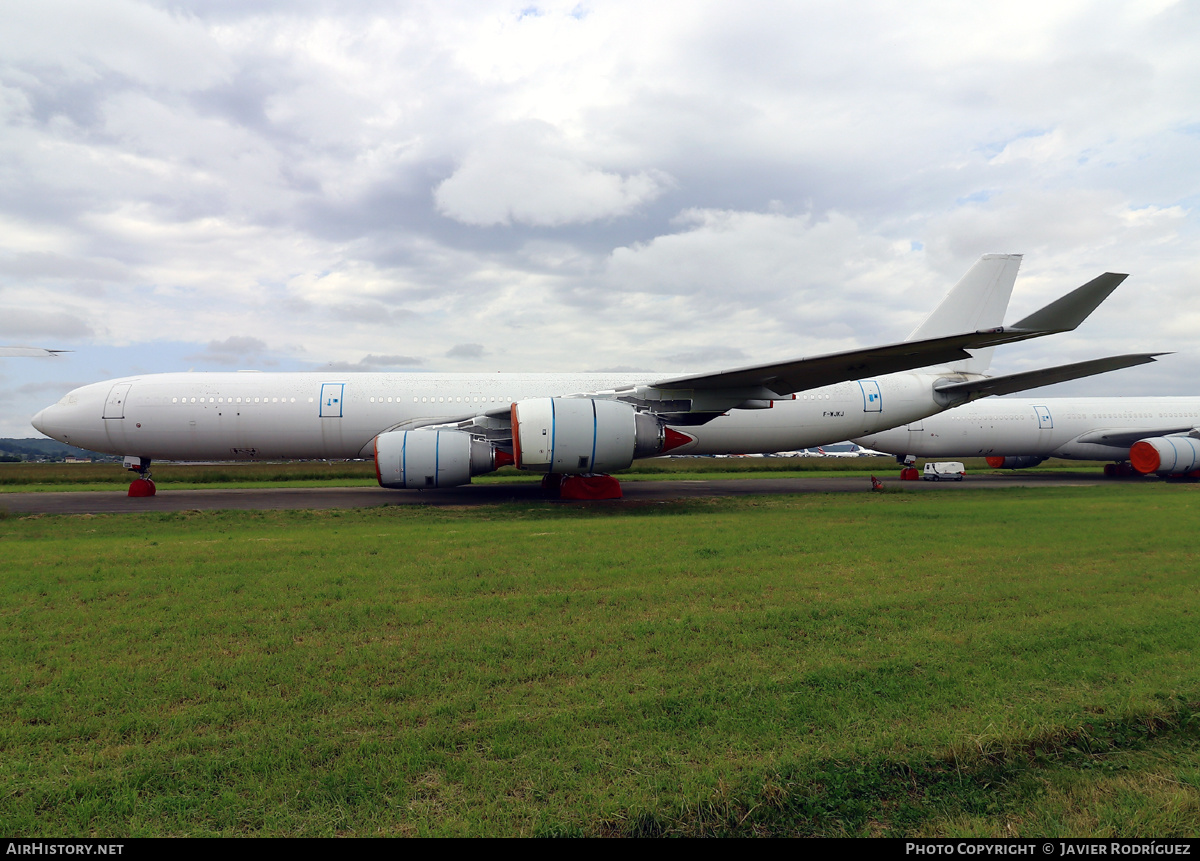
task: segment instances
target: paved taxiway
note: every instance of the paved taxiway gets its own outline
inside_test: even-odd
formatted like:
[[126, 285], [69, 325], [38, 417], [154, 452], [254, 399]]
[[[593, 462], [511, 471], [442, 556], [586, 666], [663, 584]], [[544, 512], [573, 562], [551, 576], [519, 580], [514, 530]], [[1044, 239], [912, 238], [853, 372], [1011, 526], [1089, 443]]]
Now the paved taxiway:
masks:
[[[129, 498], [124, 491], [15, 493], [0, 494], [0, 510], [16, 514], [99, 514], [201, 510], [341, 509], [404, 504], [455, 506], [545, 500], [545, 495], [538, 484], [482, 485], [423, 491], [395, 491], [375, 487], [170, 490], [169, 485], [159, 487], [156, 497]], [[820, 477], [816, 478], [758, 478], [705, 481], [685, 480], [623, 481], [624, 501], [641, 502], [688, 498], [826, 492], [870, 492], [871, 485], [868, 477]], [[1059, 475], [1029, 474], [975, 475], [961, 482], [900, 481], [896, 476], [880, 477], [886, 487], [924, 492], [954, 492], [961, 489], [1034, 487], [1088, 486], [1113, 483], [1095, 471]]]

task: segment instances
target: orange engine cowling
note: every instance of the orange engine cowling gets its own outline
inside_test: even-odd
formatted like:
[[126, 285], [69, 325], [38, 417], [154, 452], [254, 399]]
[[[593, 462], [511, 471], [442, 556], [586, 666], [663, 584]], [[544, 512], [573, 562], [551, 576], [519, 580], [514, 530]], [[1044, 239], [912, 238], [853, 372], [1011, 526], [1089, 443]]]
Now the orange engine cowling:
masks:
[[1142, 474], [1177, 475], [1189, 473], [1200, 468], [1200, 440], [1185, 436], [1173, 436], [1144, 439], [1134, 443], [1130, 450], [1130, 462], [1135, 469]]

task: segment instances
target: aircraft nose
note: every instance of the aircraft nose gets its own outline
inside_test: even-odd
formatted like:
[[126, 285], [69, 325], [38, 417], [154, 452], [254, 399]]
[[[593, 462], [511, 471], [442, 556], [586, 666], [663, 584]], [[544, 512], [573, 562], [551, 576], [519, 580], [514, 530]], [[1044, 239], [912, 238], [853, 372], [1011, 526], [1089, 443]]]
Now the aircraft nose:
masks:
[[49, 408], [45, 408], [37, 413], [31, 420], [33, 427], [41, 433], [48, 436], [45, 429], [45, 415]]

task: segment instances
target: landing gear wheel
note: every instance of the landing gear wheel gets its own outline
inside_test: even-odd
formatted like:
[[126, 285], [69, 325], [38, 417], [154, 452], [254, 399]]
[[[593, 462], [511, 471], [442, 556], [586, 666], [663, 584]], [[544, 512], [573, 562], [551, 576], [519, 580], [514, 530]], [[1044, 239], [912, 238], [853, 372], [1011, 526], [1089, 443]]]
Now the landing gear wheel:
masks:
[[1140, 478], [1141, 474], [1133, 467], [1131, 463], [1125, 461], [1123, 462], [1111, 463], [1104, 465], [1104, 475], [1109, 478], [1131, 478], [1136, 477]]

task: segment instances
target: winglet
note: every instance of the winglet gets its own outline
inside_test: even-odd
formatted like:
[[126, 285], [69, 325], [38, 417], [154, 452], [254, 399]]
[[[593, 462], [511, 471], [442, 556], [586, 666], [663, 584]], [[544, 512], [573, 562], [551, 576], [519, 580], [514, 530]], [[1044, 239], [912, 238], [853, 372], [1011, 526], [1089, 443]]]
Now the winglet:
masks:
[[1127, 278], [1127, 274], [1105, 273], [1039, 310], [1017, 322], [1007, 329], [1049, 333], [1071, 331], [1077, 327]]

